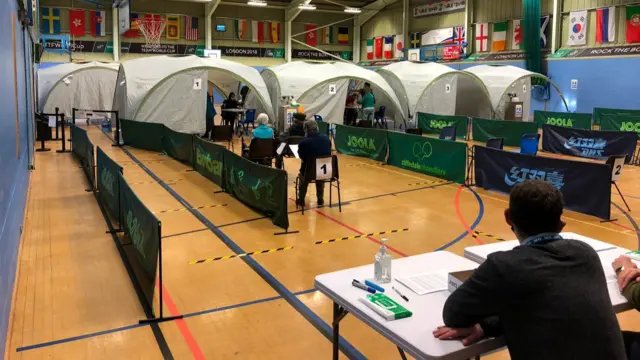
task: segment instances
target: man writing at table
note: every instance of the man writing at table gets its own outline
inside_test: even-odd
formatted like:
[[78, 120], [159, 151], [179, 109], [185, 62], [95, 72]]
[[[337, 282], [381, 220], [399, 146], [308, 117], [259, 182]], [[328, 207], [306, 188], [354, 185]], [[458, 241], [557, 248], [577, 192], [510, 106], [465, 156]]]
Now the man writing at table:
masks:
[[442, 340], [463, 339], [463, 345], [469, 345], [487, 337], [504, 336], [512, 359], [550, 360], [565, 359], [621, 360], [626, 359], [622, 337], [608, 292], [605, 276], [599, 257], [591, 247], [583, 242], [562, 238], [559, 234], [565, 225], [561, 218], [563, 207], [562, 193], [549, 183], [537, 180], [524, 182], [513, 186], [510, 195], [509, 207], [505, 212], [505, 218], [521, 245], [510, 251], [497, 252], [488, 256], [486, 261], [475, 270], [472, 276], [450, 295], [445, 304], [442, 315], [446, 326], [434, 330], [434, 336]]
[[[619, 289], [627, 300], [636, 310], [640, 311], [640, 270], [634, 262], [627, 256], [620, 256], [611, 264], [617, 276]], [[640, 360], [640, 333], [629, 331], [623, 331], [623, 337], [627, 354], [628, 360]]]

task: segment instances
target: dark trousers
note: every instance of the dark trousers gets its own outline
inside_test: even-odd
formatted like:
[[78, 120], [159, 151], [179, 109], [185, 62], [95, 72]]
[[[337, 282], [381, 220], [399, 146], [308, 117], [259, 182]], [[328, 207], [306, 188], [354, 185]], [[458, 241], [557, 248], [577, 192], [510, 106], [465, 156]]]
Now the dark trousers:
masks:
[[345, 111], [345, 125], [348, 125], [355, 126], [356, 124], [358, 110], [355, 108], [346, 108]]
[[[300, 177], [299, 190], [299, 201], [304, 202], [309, 184], [309, 182], [304, 182], [304, 177], [301, 173]], [[317, 181], [316, 184], [317, 201], [323, 201], [324, 199], [324, 188], [325, 182], [323, 181]]]
[[212, 118], [206, 119], [206, 131], [204, 137], [209, 138], [211, 134], [212, 136], [212, 132], [214, 125], [214, 117], [210, 117]]
[[636, 332], [627, 331], [623, 331], [622, 333], [626, 352], [628, 360], [640, 360], [640, 333]]

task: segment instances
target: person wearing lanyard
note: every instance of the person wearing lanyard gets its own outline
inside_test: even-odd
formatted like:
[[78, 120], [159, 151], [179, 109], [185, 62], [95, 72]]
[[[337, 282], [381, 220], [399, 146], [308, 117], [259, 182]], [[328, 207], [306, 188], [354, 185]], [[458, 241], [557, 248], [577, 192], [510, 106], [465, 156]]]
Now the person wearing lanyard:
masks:
[[360, 100], [358, 100], [358, 104], [361, 104], [364, 120], [372, 121], [375, 110], [375, 98], [372, 92], [371, 86], [369, 83], [365, 83], [364, 90], [364, 94]]
[[563, 211], [563, 200], [561, 192], [550, 184], [541, 180], [528, 180], [514, 186], [511, 190], [508, 209], [504, 213], [506, 222], [515, 234], [521, 245], [509, 251], [492, 253], [474, 272], [472, 276], [453, 292], [445, 302], [443, 313], [444, 325], [434, 330], [433, 335], [440, 340], [462, 340], [464, 345], [470, 345], [486, 337], [504, 336], [512, 360], [598, 359], [617, 360], [626, 359], [622, 335], [610, 299], [605, 276], [599, 257], [592, 247], [580, 241], [562, 238], [559, 234], [566, 224], [560, 219]]

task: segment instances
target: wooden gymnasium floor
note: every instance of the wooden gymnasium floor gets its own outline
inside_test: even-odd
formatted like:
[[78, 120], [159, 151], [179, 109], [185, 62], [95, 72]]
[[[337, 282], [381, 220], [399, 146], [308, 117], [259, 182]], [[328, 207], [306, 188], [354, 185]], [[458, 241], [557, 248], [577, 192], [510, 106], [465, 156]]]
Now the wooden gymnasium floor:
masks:
[[[225, 205], [198, 210], [230, 240], [246, 252], [293, 246], [290, 250], [252, 256], [258, 266], [251, 267], [243, 260], [237, 258], [189, 266], [189, 261], [234, 254], [232, 250], [189, 210], [159, 214], [163, 231], [165, 313], [186, 315], [185, 319], [153, 326], [137, 324], [145, 316], [124, 266], [93, 195], [84, 191], [88, 182], [71, 154], [36, 153], [36, 170], [32, 175], [6, 357], [13, 359], [159, 359], [169, 350], [174, 359], [330, 359], [331, 344], [307, 318], [331, 322], [332, 302], [312, 288], [315, 275], [371, 263], [381, 238], [386, 236], [395, 258], [443, 249], [462, 255], [464, 247], [497, 241], [485, 235], [471, 237], [471, 228], [504, 239], [514, 238], [502, 218], [508, 196], [465, 187], [361, 158], [339, 155], [342, 184], [343, 213], [334, 208], [313, 209], [301, 215], [289, 201], [291, 228], [301, 233], [274, 237], [279, 228], [225, 193], [214, 194], [218, 187], [185, 165], [156, 153], [131, 148], [123, 149], [111, 147], [111, 140], [94, 126], [88, 128], [92, 142], [123, 166], [125, 177], [152, 212], [183, 208], [180, 202], [134, 161], [134, 157], [192, 206]], [[612, 205], [617, 222], [603, 224], [593, 217], [566, 211], [567, 230], [596, 238], [636, 250], [640, 234], [629, 219]], [[356, 319], [347, 315], [340, 332], [349, 343], [370, 359], [398, 359], [396, 347]], [[620, 186], [633, 210], [631, 219], [640, 223], [640, 167], [626, 167]], [[640, 330], [640, 313], [631, 311], [618, 315], [623, 329]], [[408, 228], [403, 232], [317, 245], [317, 241]], [[300, 162], [288, 158], [289, 196], [294, 197], [293, 183]], [[489, 359], [509, 359], [507, 351], [485, 356]], [[307, 199], [315, 207], [315, 189], [311, 185]], [[623, 205], [618, 195], [612, 195], [613, 202]], [[298, 311], [280, 293], [290, 296]]]

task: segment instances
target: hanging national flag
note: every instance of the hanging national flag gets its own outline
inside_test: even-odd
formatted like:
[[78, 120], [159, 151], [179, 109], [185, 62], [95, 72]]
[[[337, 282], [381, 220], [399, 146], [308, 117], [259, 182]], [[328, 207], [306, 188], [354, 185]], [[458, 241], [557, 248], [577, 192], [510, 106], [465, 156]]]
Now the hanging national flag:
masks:
[[475, 44], [477, 52], [483, 52], [488, 51], [488, 23], [480, 23], [475, 25]]
[[46, 34], [60, 34], [60, 8], [54, 8], [42, 7], [41, 10], [41, 33]]
[[277, 43], [280, 39], [280, 23], [278, 22], [270, 22], [270, 39], [272, 43]]
[[106, 11], [90, 11], [90, 17], [91, 35], [95, 37], [100, 36], [106, 36], [106, 22], [105, 24], [106, 16]]
[[390, 59], [392, 58], [394, 53], [393, 48], [393, 36], [385, 36], [384, 38], [383, 55], [385, 59]]
[[306, 38], [306, 44], [310, 46], [317, 46], [317, 25], [313, 24], [305, 24]]
[[374, 56], [373, 48], [374, 44], [374, 40], [373, 38], [369, 38], [366, 40], [367, 58], [368, 60], [372, 60]]
[[421, 46], [429, 45], [444, 44], [449, 44], [453, 43], [453, 27], [446, 28], [440, 29], [430, 30], [422, 34], [421, 39]]
[[185, 40], [196, 41], [199, 39], [199, 28], [198, 17], [186, 16], [185, 27]]
[[334, 39], [333, 35], [334, 31], [334, 27], [332, 26], [326, 26], [321, 29], [321, 33], [322, 43], [325, 44], [330, 44], [334, 43]]
[[512, 49], [515, 50], [523, 49], [524, 47], [523, 34], [523, 29], [521, 25], [521, 20], [512, 20], [512, 29], [513, 33], [512, 42]]
[[405, 46], [404, 41], [404, 34], [398, 34], [396, 35], [395, 36], [395, 44], [394, 49], [395, 49], [393, 58], [403, 58], [404, 56], [404, 50]]
[[626, 43], [635, 43], [640, 42], [640, 6], [636, 5], [630, 5], [626, 7]]
[[596, 9], [596, 18], [597, 22], [596, 35], [596, 43], [604, 43], [611, 42], [615, 41], [616, 24], [615, 15], [616, 14], [615, 7], [610, 7], [606, 8]]
[[32, 26], [34, 25], [34, 20], [33, 16], [36, 12], [36, 1], [38, 0], [28, 0], [27, 9], [27, 18], [29, 21], [29, 25]]
[[85, 19], [86, 17], [85, 10], [69, 9], [69, 34], [73, 36], [82, 36], [86, 34], [85, 25]]
[[581, 11], [571, 11], [569, 18], [569, 31], [567, 43], [568, 46], [586, 45], [587, 41], [586, 35], [587, 33], [587, 19], [588, 15], [586, 10]]
[[348, 44], [349, 42], [349, 32], [348, 27], [338, 27], [338, 44]]
[[466, 38], [465, 27], [463, 26], [458, 26], [454, 27], [454, 34], [453, 43], [456, 44], [461, 45], [466, 42]]
[[170, 40], [179, 40], [180, 38], [180, 16], [174, 15], [168, 15], [166, 21], [166, 38]]
[[139, 18], [139, 14], [137, 13], [131, 13], [130, 16], [130, 29], [126, 31], [123, 35], [125, 37], [131, 38], [140, 36], [137, 20]]
[[237, 19], [234, 21], [235, 29], [236, 33], [239, 40], [245, 40], [247, 31], [247, 20], [243, 19]]
[[411, 37], [410, 48], [414, 49], [415, 48], [420, 48], [421, 44], [421, 33], [419, 32], [414, 32], [416, 33], [411, 33]]
[[254, 42], [263, 43], [264, 41], [264, 23], [261, 21], [252, 21], [252, 41]]
[[498, 22], [493, 24], [492, 44], [492, 51], [496, 52], [499, 51], [504, 51], [506, 48], [506, 38], [508, 23], [508, 21], [504, 21], [502, 22]]
[[382, 58], [383, 54], [383, 38], [381, 37], [376, 37], [375, 40], [374, 48], [374, 52], [375, 58], [379, 59]]
[[[545, 48], [547, 47], [548, 31], [549, 26], [548, 26], [550, 19], [550, 15], [545, 15], [547, 16], [542, 16], [540, 19], [540, 42], [541, 48]], [[586, 22], [585, 25], [586, 27]]]

